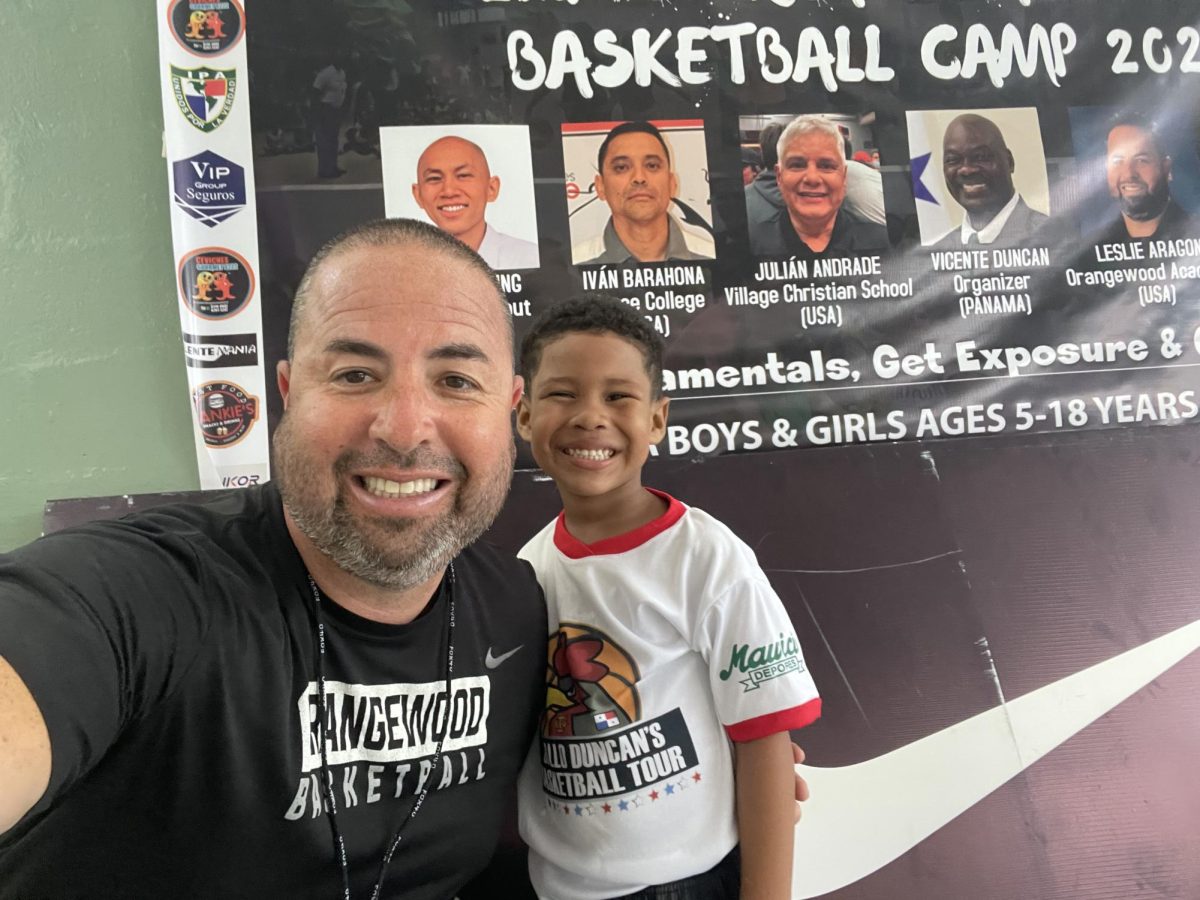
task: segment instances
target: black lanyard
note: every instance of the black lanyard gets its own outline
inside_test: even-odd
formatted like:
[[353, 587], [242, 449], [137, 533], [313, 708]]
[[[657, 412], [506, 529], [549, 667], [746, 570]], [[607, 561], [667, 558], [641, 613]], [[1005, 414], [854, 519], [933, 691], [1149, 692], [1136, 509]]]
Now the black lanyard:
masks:
[[[350, 875], [344, 840], [337, 823], [337, 805], [327, 758], [328, 724], [326, 716], [326, 680], [324, 662], [326, 650], [325, 627], [321, 605], [322, 594], [310, 574], [307, 579], [313, 596], [316, 627], [318, 692], [317, 701], [320, 730], [321, 771], [324, 784], [325, 806], [333, 840], [335, 860], [339, 863], [343, 888], [343, 900], [351, 900]], [[445, 669], [445, 688], [448, 710], [445, 725], [439, 737], [430, 771], [436, 773], [441, 759], [444, 741], [450, 722], [451, 681], [453, 668], [453, 632], [455, 624], [454, 597], [455, 572], [453, 561], [449, 565], [447, 577], [447, 611], [445, 633], [446, 652]], [[382, 857], [378, 876], [370, 896], [372, 900], [379, 900], [388, 866], [401, 841], [404, 829], [421, 809], [433, 780], [432, 774], [388, 842]]]

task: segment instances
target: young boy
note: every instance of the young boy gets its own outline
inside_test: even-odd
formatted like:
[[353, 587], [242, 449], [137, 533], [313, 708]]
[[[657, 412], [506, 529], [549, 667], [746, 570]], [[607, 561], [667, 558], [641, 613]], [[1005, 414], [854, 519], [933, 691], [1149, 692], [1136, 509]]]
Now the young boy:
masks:
[[532, 564], [546, 593], [550, 625], [547, 705], [534, 758], [521, 774], [521, 833], [530, 846], [530, 875], [539, 896], [556, 900], [596, 900], [615, 897], [732, 900], [785, 900], [790, 896], [793, 849], [793, 761], [788, 732], [818, 718], [821, 705], [787, 614], [748, 547], [712, 516], [640, 484], [649, 449], [666, 435], [668, 398], [661, 396], [662, 341], [644, 318], [619, 301], [592, 295], [558, 305], [539, 320], [522, 343], [520, 364], [527, 386], [517, 414], [517, 428], [560, 493], [564, 510], [518, 554]]

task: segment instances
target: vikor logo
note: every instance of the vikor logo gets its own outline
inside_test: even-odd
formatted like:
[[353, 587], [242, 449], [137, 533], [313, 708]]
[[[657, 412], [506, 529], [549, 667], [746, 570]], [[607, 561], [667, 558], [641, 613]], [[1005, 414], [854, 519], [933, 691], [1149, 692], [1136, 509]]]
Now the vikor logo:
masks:
[[225, 248], [209, 247], [194, 251], [181, 259], [179, 265], [179, 283], [180, 297], [192, 313], [206, 319], [226, 319], [240, 312], [250, 300], [254, 289], [254, 275], [248, 263], [239, 255]]
[[170, 78], [174, 96], [181, 112], [190, 124], [204, 133], [212, 132], [223, 123], [232, 108], [237, 86], [236, 70], [185, 69], [170, 65]]
[[250, 395], [239, 386], [229, 382], [209, 382], [202, 385], [193, 392], [193, 401], [196, 409], [198, 422], [206, 444], [214, 448], [225, 448], [235, 444], [245, 437], [257, 419], [259, 406], [258, 398]]
[[173, 163], [174, 198], [177, 205], [186, 213], [209, 227], [213, 227], [243, 209], [246, 203], [245, 177], [243, 167], [209, 150], [195, 156]]
[[780, 634], [778, 640], [769, 644], [757, 646], [752, 649], [750, 645], [735, 643], [732, 647], [728, 666], [719, 673], [721, 681], [727, 681], [735, 671], [748, 676], [740, 682], [744, 685], [744, 692], [755, 690], [764, 682], [789, 673], [806, 670], [800, 657], [798, 643], [794, 636]]
[[238, 0], [173, 0], [167, 13], [172, 32], [179, 43], [185, 50], [203, 56], [214, 56], [222, 54], [235, 45], [242, 35], [245, 21], [244, 13]]

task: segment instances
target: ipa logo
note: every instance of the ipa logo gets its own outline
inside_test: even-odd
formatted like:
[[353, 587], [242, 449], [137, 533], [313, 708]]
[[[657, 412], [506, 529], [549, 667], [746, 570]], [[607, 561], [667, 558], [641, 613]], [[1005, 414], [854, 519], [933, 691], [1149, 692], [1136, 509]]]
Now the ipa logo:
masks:
[[232, 108], [237, 86], [236, 70], [187, 69], [170, 65], [170, 77], [173, 93], [181, 113], [192, 126], [205, 133], [211, 133], [224, 122]]

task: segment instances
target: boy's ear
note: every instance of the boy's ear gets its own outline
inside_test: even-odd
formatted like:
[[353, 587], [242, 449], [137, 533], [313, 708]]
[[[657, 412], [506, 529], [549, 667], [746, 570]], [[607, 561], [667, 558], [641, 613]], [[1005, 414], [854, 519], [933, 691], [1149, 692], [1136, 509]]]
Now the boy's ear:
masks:
[[665, 438], [668, 416], [670, 398], [664, 396], [653, 402], [651, 413], [652, 418], [651, 425], [650, 443], [655, 446]]
[[516, 413], [516, 426], [519, 434], [524, 441], [530, 442], [532, 438], [532, 431], [530, 425], [531, 413], [529, 403], [528, 396], [523, 394], [518, 402]]

